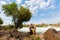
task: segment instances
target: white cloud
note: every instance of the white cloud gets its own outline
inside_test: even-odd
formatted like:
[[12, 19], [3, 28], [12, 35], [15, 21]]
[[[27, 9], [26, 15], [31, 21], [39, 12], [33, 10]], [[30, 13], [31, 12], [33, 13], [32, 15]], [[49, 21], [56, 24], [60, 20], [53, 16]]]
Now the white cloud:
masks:
[[7, 24], [5, 25], [11, 24], [11, 19], [12, 21], [11, 17], [6, 17], [5, 13], [4, 15], [2, 9], [2, 5], [6, 4], [8, 2], [2, 1], [0, 1], [0, 19], [1, 17], [4, 22], [3, 25]]
[[43, 9], [49, 6], [48, 3], [44, 2], [43, 2], [41, 3], [40, 4], [40, 9]]
[[0, 5], [5, 4], [7, 3], [4, 1], [0, 1]]
[[57, 18], [45, 19], [41, 19], [35, 22], [34, 21], [30, 21], [25, 24], [32, 24], [30, 23], [37, 24], [45, 23], [48, 24], [52, 24], [59, 23], [60, 22], [60, 18], [58, 16]]
[[20, 5], [26, 7], [26, 4], [22, 4]]
[[30, 1], [25, 1], [25, 2], [29, 8], [34, 14], [36, 10], [37, 12], [37, 9], [47, 10], [48, 9], [54, 9], [55, 7], [54, 2], [55, 4], [55, 0], [48, 0], [46, 3], [45, 0], [28, 0]]
[[0, 14], [2, 11], [2, 5], [6, 4], [6, 2], [4, 1], [0, 1]]
[[21, 0], [16, 0], [16, 3], [19, 4], [23, 1]]
[[1, 6], [4, 4], [6, 4], [6, 2], [4, 1], [0, 1], [0, 12], [2, 8]]
[[45, 14], [40, 14], [40, 16], [45, 16]]
[[4, 1], [0, 1], [0, 13], [2, 10], [2, 5], [3, 5], [7, 3]]
[[3, 24], [3, 25], [14, 24], [12, 22], [12, 18], [10, 17], [6, 17], [6, 15], [1, 11], [0, 15], [0, 19], [1, 17], [4, 23]]
[[60, 17], [53, 17], [55, 18], [47, 19], [43, 19], [38, 22], [43, 23], [49, 23], [47, 24], [55, 23], [59, 23], [60, 21]]

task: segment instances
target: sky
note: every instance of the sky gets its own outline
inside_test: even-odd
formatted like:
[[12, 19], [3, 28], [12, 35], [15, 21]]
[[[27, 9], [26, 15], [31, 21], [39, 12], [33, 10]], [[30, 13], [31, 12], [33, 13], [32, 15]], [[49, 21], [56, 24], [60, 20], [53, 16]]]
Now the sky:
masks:
[[29, 8], [32, 14], [32, 16], [30, 20], [31, 21], [25, 22], [24, 23], [29, 24], [33, 23], [35, 24], [48, 23], [46, 24], [59, 23], [60, 21], [60, 0], [0, 0], [0, 19], [1, 17], [4, 22], [3, 26], [4, 25], [13, 24], [12, 22], [12, 18], [11, 17], [7, 17], [2, 10], [2, 5], [9, 3], [16, 2], [18, 6], [23, 6]]

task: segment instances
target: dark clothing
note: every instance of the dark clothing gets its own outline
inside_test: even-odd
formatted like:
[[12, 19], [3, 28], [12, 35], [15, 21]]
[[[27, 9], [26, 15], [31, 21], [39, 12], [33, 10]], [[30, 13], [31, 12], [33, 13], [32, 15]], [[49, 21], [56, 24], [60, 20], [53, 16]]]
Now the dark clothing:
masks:
[[36, 28], [33, 26], [32, 26], [28, 29], [30, 29], [30, 34], [33, 34], [32, 29], [34, 29], [34, 35], [36, 32], [35, 33]]

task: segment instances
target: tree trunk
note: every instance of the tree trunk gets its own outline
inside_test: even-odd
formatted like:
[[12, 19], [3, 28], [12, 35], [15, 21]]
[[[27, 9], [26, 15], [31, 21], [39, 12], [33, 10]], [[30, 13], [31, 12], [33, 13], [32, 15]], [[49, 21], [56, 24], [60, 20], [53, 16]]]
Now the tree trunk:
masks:
[[19, 23], [15, 24], [15, 29], [18, 29], [18, 27], [22, 28], [23, 25], [22, 22], [17, 22]]
[[22, 28], [23, 24], [22, 26], [22, 21], [18, 20], [17, 21], [15, 17], [13, 17], [13, 20], [15, 25], [15, 29], [19, 28], [18, 27]]

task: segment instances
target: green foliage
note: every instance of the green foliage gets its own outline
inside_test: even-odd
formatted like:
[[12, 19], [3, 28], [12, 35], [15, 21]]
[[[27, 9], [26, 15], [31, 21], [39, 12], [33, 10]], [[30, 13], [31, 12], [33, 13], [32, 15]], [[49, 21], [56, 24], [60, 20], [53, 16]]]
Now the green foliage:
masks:
[[7, 16], [11, 16], [15, 13], [17, 8], [17, 4], [15, 4], [14, 2], [10, 4], [6, 4], [1, 7], [4, 9], [1, 9], [5, 11], [4, 12]]
[[2, 29], [13, 29], [14, 27], [14, 25], [7, 25], [2, 27], [4, 28]]
[[23, 25], [23, 27], [29, 27], [29, 25], [25, 25], [27, 24]]
[[49, 26], [55, 25], [53, 24], [49, 24]]
[[40, 24], [36, 24], [36, 27], [40, 27]]
[[38, 25], [41, 27], [47, 27], [48, 25], [49, 24], [45, 24], [43, 23]]
[[[47, 27], [49, 25], [47, 24], [35, 24], [36, 27]], [[29, 25], [27, 24], [22, 25], [25, 27], [29, 27]]]
[[29, 9], [25, 8], [22, 6], [20, 8], [20, 17], [22, 21], [26, 21], [30, 20], [31, 16], [31, 11], [30, 13]]
[[41, 38], [39, 36], [37, 37], [34, 35], [29, 36], [31, 37], [31, 40], [41, 40]]
[[49, 25], [47, 24], [41, 23], [43, 24], [35, 24], [37, 28], [38, 27], [47, 27]]
[[25, 22], [29, 21], [31, 17], [31, 13], [30, 10], [22, 6], [21, 5], [19, 9], [17, 5], [14, 1], [13, 3], [9, 4], [6, 4], [2, 6], [3, 9], [5, 14], [8, 16], [12, 16], [12, 21], [14, 22], [15, 26], [15, 28], [19, 28], [18, 27], [22, 28], [23, 24], [22, 26], [22, 23]]
[[3, 24], [3, 21], [0, 17], [0, 25]]
[[41, 40], [40, 37], [38, 37], [34, 40]]

